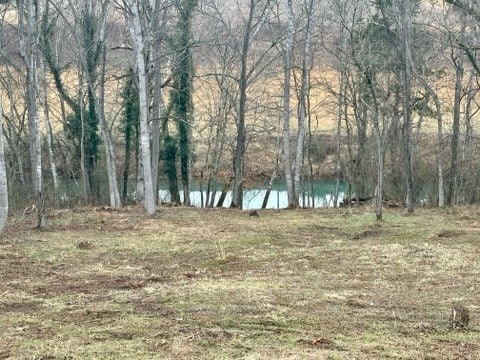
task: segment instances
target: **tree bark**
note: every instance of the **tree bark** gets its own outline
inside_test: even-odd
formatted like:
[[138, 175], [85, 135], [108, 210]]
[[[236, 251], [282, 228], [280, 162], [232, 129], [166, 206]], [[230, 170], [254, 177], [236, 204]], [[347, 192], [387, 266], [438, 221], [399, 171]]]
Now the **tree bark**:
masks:
[[298, 108], [298, 118], [295, 161], [294, 172], [294, 188], [297, 199], [300, 192], [303, 169], [304, 155], [305, 131], [305, 124], [307, 112], [307, 96], [309, 84], [309, 74], [310, 66], [309, 61], [311, 41], [311, 25], [313, 4], [313, 0], [310, 0], [306, 10], [307, 14], [304, 45], [302, 56], [301, 83]]
[[121, 198], [120, 196], [116, 168], [116, 156], [109, 127], [106, 119], [104, 106], [105, 102], [105, 84], [106, 62], [105, 34], [106, 20], [106, 14], [104, 13], [101, 20], [100, 36], [99, 40], [101, 48], [100, 78], [99, 87], [99, 94], [96, 98], [96, 105], [99, 118], [100, 127], [101, 127], [104, 144], [107, 167], [107, 172], [109, 187], [110, 206], [117, 208], [122, 206]]
[[294, 30], [293, 7], [292, 0], [287, 0], [287, 33], [284, 54], [284, 74], [283, 97], [283, 111], [282, 115], [283, 125], [283, 147], [284, 159], [285, 177], [289, 208], [294, 208], [298, 207], [298, 198], [294, 184], [294, 176], [292, 171], [290, 143], [291, 143], [290, 128], [290, 122], [291, 116], [290, 103], [292, 62], [292, 58], [294, 35]]
[[[152, 184], [155, 194], [158, 194], [159, 154], [160, 156], [160, 113], [163, 107], [162, 75], [161, 64], [161, 51], [163, 35], [160, 34], [167, 20], [165, 15], [161, 20], [162, 0], [155, 0], [154, 11], [153, 34], [155, 37], [152, 44], [153, 48], [152, 54], [154, 59], [153, 64], [153, 77], [154, 75], [152, 114], [151, 120], [152, 124], [152, 152], [151, 156], [152, 178]], [[156, 200], [158, 203], [158, 196], [156, 196]]]
[[243, 39], [243, 42], [241, 56], [241, 70], [239, 84], [239, 98], [236, 143], [234, 157], [234, 176], [232, 190], [232, 199], [231, 208], [243, 208], [243, 182], [244, 160], [246, 141], [245, 118], [246, 114], [247, 90], [247, 64], [250, 45], [250, 39], [257, 0], [250, 0], [249, 11]]
[[41, 58], [39, 59], [41, 71], [40, 88], [41, 99], [43, 108], [45, 132], [47, 148], [51, 174], [52, 176], [54, 191], [56, 197], [60, 197], [59, 190], [59, 183], [56, 166], [54, 153], [53, 149], [52, 132], [50, 121], [49, 110], [49, 105], [47, 97], [46, 74], [45, 62]]
[[37, 223], [36, 227], [40, 229], [44, 228], [46, 224], [44, 210], [44, 206], [42, 176], [40, 135], [38, 123], [37, 90], [37, 78], [36, 57], [37, 41], [35, 38], [35, 28], [36, 20], [33, 0], [26, 0], [25, 25], [24, 22], [24, 0], [18, 0], [18, 10], [19, 30], [21, 54], [26, 66], [27, 77], [26, 90], [26, 103], [28, 115], [30, 150], [32, 174], [37, 218]]
[[411, 18], [410, 9], [410, 0], [401, 0], [401, 35], [402, 57], [402, 86], [403, 108], [403, 116], [404, 118], [402, 130], [403, 152], [403, 159], [405, 171], [406, 183], [406, 209], [409, 214], [414, 211], [414, 184], [413, 173], [412, 156], [411, 135], [412, 131], [411, 110], [411, 87], [410, 40], [411, 42], [410, 27]]
[[156, 198], [154, 192], [152, 179], [151, 162], [150, 135], [148, 120], [148, 110], [147, 83], [145, 66], [144, 47], [144, 43], [139, 15], [138, 6], [136, 0], [128, 0], [130, 27], [133, 41], [136, 60], [139, 94], [139, 101], [140, 107], [139, 112], [141, 157], [142, 159], [144, 184], [145, 188], [145, 198], [143, 204], [148, 215], [154, 215], [156, 211]]
[[459, 53], [457, 57], [453, 59], [455, 67], [455, 91], [453, 109], [453, 117], [451, 141], [451, 151], [450, 168], [448, 194], [447, 201], [448, 205], [455, 205], [455, 195], [457, 188], [456, 186], [457, 182], [458, 154], [459, 147], [460, 127], [461, 105], [462, 95], [464, 66], [463, 65], [463, 54]]
[[[8, 195], [7, 178], [5, 158], [4, 151], [4, 146], [3, 127], [1, 119], [3, 119], [3, 107], [0, 101], [0, 233], [2, 233], [7, 223], [9, 206], [8, 199]], [[0, 99], [2, 98], [0, 89]]]

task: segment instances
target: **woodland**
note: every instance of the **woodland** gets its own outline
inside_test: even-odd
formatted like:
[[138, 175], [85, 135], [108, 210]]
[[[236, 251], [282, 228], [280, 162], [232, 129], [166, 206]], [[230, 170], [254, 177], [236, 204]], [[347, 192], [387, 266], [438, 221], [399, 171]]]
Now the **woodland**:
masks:
[[171, 203], [189, 206], [192, 186], [200, 183], [205, 192], [204, 207], [219, 206], [214, 194], [231, 191], [231, 208], [242, 208], [243, 190], [256, 182], [284, 181], [288, 196], [288, 208], [297, 208], [304, 184], [322, 178], [337, 182], [334, 204], [338, 204], [339, 183], [347, 183], [347, 197], [372, 200], [376, 218], [381, 221], [383, 208], [392, 202], [411, 212], [419, 205], [437, 207], [478, 203], [480, 196], [479, 130], [480, 6], [476, 0], [41, 0], [0, 0], [0, 120], [0, 228], [5, 226], [9, 210], [32, 211], [38, 228], [46, 227], [46, 209], [90, 205], [117, 208], [136, 202], [151, 216], [157, 211], [159, 184], [166, 184]]

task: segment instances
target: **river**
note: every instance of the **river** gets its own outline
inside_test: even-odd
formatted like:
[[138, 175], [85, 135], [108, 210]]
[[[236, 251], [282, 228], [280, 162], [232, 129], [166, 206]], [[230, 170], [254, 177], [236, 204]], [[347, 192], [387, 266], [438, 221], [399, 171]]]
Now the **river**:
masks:
[[[300, 199], [300, 206], [320, 208], [321, 207], [334, 207], [333, 201], [336, 185], [335, 181], [319, 181], [312, 184], [308, 183], [304, 186], [305, 191]], [[244, 191], [243, 209], [248, 210], [261, 209], [264, 198], [267, 191], [267, 185], [261, 185], [246, 189]], [[269, 209], [278, 209], [285, 208], [289, 205], [284, 182], [276, 182], [272, 188], [266, 208]], [[202, 207], [202, 193], [198, 186], [193, 186], [190, 195], [191, 202], [194, 207]], [[162, 202], [170, 202], [170, 195], [168, 190], [160, 189], [159, 195]], [[341, 182], [337, 205], [343, 200], [345, 193], [345, 184]], [[229, 191], [223, 205], [225, 207], [229, 207], [231, 203], [231, 191]], [[218, 189], [215, 194], [215, 205], [220, 197], [220, 192]], [[183, 191], [180, 191], [180, 196], [183, 202]], [[203, 190], [203, 200], [206, 196], [206, 192]]]

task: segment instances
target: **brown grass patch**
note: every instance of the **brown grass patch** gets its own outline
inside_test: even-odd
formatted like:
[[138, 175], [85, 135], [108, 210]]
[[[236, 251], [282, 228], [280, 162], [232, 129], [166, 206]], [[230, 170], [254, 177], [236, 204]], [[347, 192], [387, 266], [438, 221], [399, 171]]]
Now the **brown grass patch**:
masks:
[[[473, 228], [472, 219], [465, 219], [461, 210], [421, 209], [406, 218], [400, 210], [387, 210], [383, 224], [376, 223], [373, 213], [354, 209], [345, 214], [343, 210], [262, 211], [261, 216], [253, 218], [246, 212], [224, 209], [161, 208], [155, 217], [147, 218], [135, 208], [118, 211], [103, 209], [50, 213], [48, 231], [38, 232], [13, 219], [4, 235], [0, 237], [0, 318], [2, 330], [0, 358], [23, 359], [94, 359], [205, 359], [228, 358], [261, 359], [374, 359], [399, 358], [472, 359], [480, 357], [478, 267], [479, 250], [477, 232], [463, 229]], [[470, 309], [469, 327], [456, 332], [449, 327], [451, 303], [462, 303]]]

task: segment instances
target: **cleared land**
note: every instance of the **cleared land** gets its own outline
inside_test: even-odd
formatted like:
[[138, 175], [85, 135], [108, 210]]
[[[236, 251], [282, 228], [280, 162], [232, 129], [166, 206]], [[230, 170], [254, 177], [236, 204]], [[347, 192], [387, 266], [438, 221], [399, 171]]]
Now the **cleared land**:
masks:
[[[49, 214], [49, 230], [42, 232], [28, 229], [28, 220], [12, 219], [6, 234], [0, 236], [0, 358], [11, 359], [428, 359], [480, 359], [480, 208], [459, 208], [447, 210], [421, 209], [409, 217], [396, 210], [387, 211], [384, 223], [377, 224], [368, 209], [261, 211], [258, 217], [242, 211], [161, 208], [155, 218], [147, 218], [134, 208], [115, 212], [107, 210], [57, 211]], [[449, 317], [453, 303], [460, 303], [470, 310], [470, 324], [464, 329], [450, 328]]]

